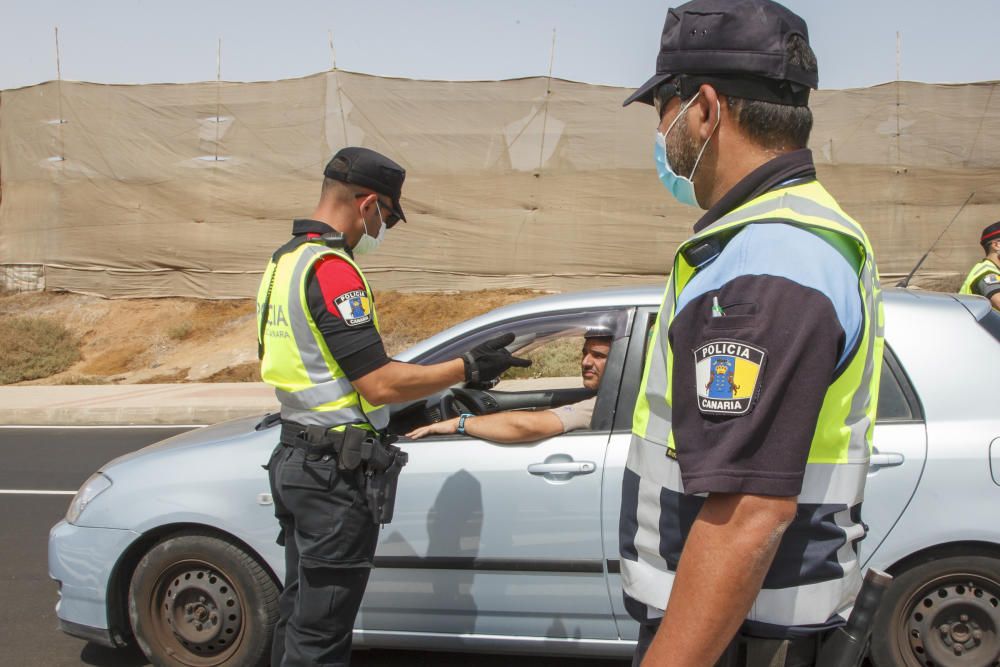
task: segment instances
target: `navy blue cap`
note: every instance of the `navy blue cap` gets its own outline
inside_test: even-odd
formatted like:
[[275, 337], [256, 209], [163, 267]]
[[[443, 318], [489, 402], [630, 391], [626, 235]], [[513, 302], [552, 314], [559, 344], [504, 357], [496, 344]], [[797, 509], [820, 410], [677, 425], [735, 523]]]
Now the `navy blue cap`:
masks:
[[404, 168], [389, 158], [373, 150], [361, 147], [345, 147], [337, 152], [325, 167], [324, 175], [329, 178], [364, 187], [390, 198], [394, 211], [402, 220], [406, 220], [400, 202], [401, 192], [406, 173]]
[[789, 59], [787, 46], [790, 38], [798, 34], [808, 45], [808, 28], [803, 19], [785, 7], [770, 0], [693, 0], [668, 11], [661, 37], [661, 44], [654, 75], [624, 101], [623, 106], [637, 101], [652, 105], [655, 92], [660, 84], [675, 77], [715, 84], [722, 93], [785, 104], [806, 105], [809, 91], [818, 87], [818, 73], [815, 68], [807, 69]]

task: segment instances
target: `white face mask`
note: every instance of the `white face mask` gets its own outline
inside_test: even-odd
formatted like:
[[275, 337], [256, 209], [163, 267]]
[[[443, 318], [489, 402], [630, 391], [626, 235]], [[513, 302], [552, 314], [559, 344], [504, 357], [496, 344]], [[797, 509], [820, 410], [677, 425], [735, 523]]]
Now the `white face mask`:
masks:
[[386, 231], [387, 227], [382, 216], [378, 201], [376, 198], [376, 209], [378, 213], [381, 225], [377, 237], [372, 237], [368, 232], [367, 225], [362, 217], [362, 221], [365, 228], [365, 232], [360, 238], [352, 250], [354, 254], [359, 255], [370, 253], [376, 250], [384, 239], [386, 235]]

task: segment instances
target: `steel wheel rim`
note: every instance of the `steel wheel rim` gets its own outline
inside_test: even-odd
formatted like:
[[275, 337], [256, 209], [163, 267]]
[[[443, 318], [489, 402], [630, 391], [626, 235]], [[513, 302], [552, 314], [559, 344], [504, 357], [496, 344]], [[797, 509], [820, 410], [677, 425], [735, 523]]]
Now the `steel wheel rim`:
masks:
[[157, 577], [151, 598], [150, 608], [153, 630], [160, 644], [167, 648], [172, 658], [191, 667], [205, 667], [219, 664], [237, 651], [244, 637], [246, 606], [227, 575], [215, 566], [200, 560], [189, 559], [172, 564]]
[[939, 577], [927, 583], [908, 599], [903, 607], [902, 623], [903, 633], [897, 637], [897, 642], [906, 662], [915, 667], [1000, 667], [1000, 582], [988, 577], [966, 573], [958, 573]]

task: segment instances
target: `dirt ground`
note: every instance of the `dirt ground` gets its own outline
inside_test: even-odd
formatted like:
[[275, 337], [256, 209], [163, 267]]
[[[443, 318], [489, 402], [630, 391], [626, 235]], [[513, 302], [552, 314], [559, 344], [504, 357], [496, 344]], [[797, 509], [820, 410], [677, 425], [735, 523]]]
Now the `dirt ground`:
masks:
[[[63, 323], [80, 341], [81, 360], [62, 373], [22, 384], [89, 384], [259, 381], [253, 300], [214, 301], [176, 298], [111, 300], [70, 293], [33, 292], [29, 293], [0, 293], [0, 328], [8, 317], [44, 317]], [[453, 294], [384, 292], [375, 296], [385, 344], [390, 355], [402, 351], [414, 343], [470, 317], [510, 303], [538, 296], [542, 293], [523, 289], [467, 292]]]

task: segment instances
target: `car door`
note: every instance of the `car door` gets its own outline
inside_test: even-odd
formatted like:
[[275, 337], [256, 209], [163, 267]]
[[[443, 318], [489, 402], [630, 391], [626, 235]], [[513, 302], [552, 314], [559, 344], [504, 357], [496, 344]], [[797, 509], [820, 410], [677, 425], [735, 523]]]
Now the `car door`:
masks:
[[868, 533], [860, 545], [861, 563], [865, 566], [895, 525], [916, 491], [927, 458], [927, 433], [921, 405], [904, 370], [888, 345], [884, 357], [880, 386], [878, 412], [873, 437], [873, 448], [862, 510], [862, 520], [868, 527]]
[[452, 635], [502, 635], [584, 639], [615, 639], [617, 632], [607, 593], [601, 525], [601, 501], [603, 466], [628, 339], [629, 310], [544, 314], [501, 325], [467, 338], [466, 348], [502, 331], [514, 331], [518, 337], [511, 349], [527, 350], [546, 377], [531, 378], [532, 369], [513, 373], [497, 389], [516, 390], [519, 383], [530, 388], [580, 386], [579, 355], [584, 331], [597, 324], [612, 330], [615, 338], [598, 393], [591, 428], [524, 445], [499, 445], [461, 435], [437, 436], [402, 444], [411, 456], [400, 482], [393, 522], [382, 530], [373, 573], [359, 619], [364, 634], [441, 633]]

